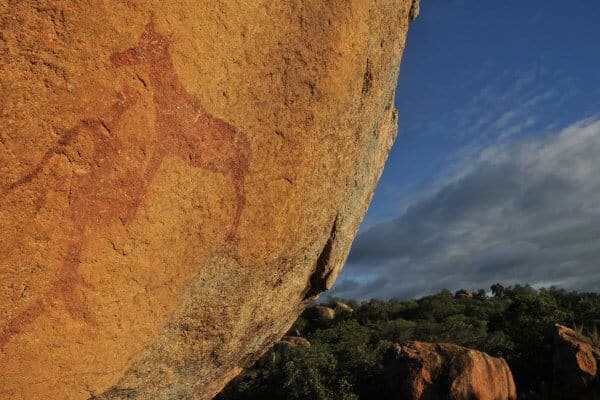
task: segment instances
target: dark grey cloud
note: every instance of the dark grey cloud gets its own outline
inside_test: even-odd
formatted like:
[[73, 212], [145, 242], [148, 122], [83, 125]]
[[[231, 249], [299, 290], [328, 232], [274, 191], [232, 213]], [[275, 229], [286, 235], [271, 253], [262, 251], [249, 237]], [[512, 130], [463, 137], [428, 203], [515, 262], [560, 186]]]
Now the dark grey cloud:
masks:
[[446, 288], [451, 289], [488, 287], [497, 280], [506, 284], [527, 283], [542, 285], [559, 285], [567, 288], [600, 291], [600, 121], [587, 120], [573, 125], [556, 134], [525, 140], [517, 140], [485, 149], [476, 159], [469, 162], [456, 175], [439, 182], [432, 194], [414, 201], [395, 219], [377, 224], [359, 235], [355, 241], [346, 266], [331, 295], [362, 298], [413, 297]]

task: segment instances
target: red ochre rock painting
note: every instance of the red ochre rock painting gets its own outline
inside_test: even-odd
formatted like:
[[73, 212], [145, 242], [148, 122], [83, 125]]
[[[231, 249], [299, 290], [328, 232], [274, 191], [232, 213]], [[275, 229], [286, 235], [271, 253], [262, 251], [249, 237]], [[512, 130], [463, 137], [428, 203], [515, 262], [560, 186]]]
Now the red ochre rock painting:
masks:
[[235, 237], [245, 203], [244, 183], [248, 172], [251, 153], [250, 144], [245, 134], [226, 122], [209, 114], [197, 98], [188, 93], [177, 77], [169, 50], [171, 38], [157, 32], [152, 19], [146, 26], [137, 45], [122, 52], [113, 54], [110, 59], [115, 66], [142, 64], [147, 66], [155, 106], [157, 143], [145, 174], [146, 181], [155, 174], [165, 156], [176, 155], [196, 167], [230, 176], [235, 190], [236, 200], [236, 207], [229, 235], [230, 240]]
[[[140, 175], [110, 180], [113, 163], [123, 145], [115, 134], [126, 113], [135, 104], [140, 94], [129, 86], [124, 86], [111, 107], [101, 118], [82, 118], [78, 124], [64, 133], [53, 147], [49, 149], [31, 171], [2, 189], [0, 197], [4, 197], [17, 188], [31, 183], [44, 169], [53, 156], [64, 153], [77, 136], [85, 133], [91, 135], [94, 145], [93, 161], [89, 172], [81, 175], [75, 174], [71, 185], [70, 216], [73, 226], [73, 230], [64, 261], [57, 278], [50, 288], [27, 308], [9, 321], [0, 337], [0, 349], [6, 346], [12, 337], [21, 332], [57, 300], [62, 301], [72, 317], [94, 324], [94, 318], [82, 299], [74, 292], [77, 286], [87, 286], [77, 270], [80, 263], [81, 252], [85, 244], [85, 230], [107, 217], [119, 218], [125, 225], [132, 220], [145, 195], [147, 189], [165, 157], [178, 156], [192, 166], [227, 175], [231, 178], [236, 198], [236, 206], [227, 238], [228, 242], [235, 241], [245, 201], [244, 183], [248, 172], [251, 153], [250, 144], [245, 134], [226, 122], [209, 114], [197, 98], [187, 92], [177, 77], [169, 50], [171, 38], [157, 32], [151, 18], [136, 45], [122, 52], [115, 53], [109, 58], [114, 67], [138, 64], [147, 66], [155, 110], [156, 145], [145, 169]], [[110, 183], [104, 187], [99, 187], [99, 183]]]

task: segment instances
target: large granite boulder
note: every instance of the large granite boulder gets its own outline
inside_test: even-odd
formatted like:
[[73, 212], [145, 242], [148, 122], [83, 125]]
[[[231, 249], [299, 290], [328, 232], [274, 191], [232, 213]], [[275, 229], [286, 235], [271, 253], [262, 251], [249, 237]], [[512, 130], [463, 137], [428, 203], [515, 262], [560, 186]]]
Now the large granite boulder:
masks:
[[516, 389], [512, 374], [505, 360], [501, 358], [492, 357], [485, 353], [451, 344], [438, 344], [413, 341], [396, 345], [387, 363], [386, 373], [391, 374], [397, 378], [398, 385], [395, 389], [398, 394], [397, 399], [420, 400], [436, 400], [440, 399], [459, 400], [516, 400]]
[[567, 400], [586, 399], [591, 400], [600, 399], [600, 377], [598, 373], [598, 358], [600, 354], [592, 345], [589, 339], [564, 326], [556, 324], [555, 328], [554, 349], [552, 398], [558, 400]]
[[107, 0], [100, 2], [64, 0], [0, 1], [0, 398], [13, 400], [78, 399], [208, 399], [284, 334], [307, 303], [332, 286], [367, 207], [396, 134], [397, 113], [393, 105], [395, 85], [409, 21], [417, 12], [412, 0], [196, 1]]

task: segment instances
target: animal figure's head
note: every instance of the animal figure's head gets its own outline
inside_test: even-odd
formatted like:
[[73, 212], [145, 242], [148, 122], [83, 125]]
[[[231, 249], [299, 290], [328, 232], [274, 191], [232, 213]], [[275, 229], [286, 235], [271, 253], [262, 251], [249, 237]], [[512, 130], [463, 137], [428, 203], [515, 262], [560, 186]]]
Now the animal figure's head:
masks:
[[117, 66], [128, 65], [132, 65], [144, 63], [149, 63], [151, 64], [164, 58], [172, 41], [172, 35], [163, 35], [156, 31], [153, 19], [152, 18], [145, 28], [136, 45], [126, 50], [112, 54], [110, 58], [113, 65]]

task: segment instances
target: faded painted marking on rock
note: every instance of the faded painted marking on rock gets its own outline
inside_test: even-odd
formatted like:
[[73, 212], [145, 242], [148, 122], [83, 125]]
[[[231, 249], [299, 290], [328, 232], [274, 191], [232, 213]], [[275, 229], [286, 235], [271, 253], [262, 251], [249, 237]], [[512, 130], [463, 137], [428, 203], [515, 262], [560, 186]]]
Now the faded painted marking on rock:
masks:
[[245, 134], [226, 122], [209, 114], [197, 98], [187, 92], [176, 74], [169, 50], [171, 38], [156, 31], [152, 19], [147, 25], [136, 46], [112, 55], [110, 60], [116, 66], [143, 64], [147, 66], [150, 80], [149, 85], [153, 92], [153, 98], [155, 106], [157, 143], [145, 174], [146, 181], [155, 174], [164, 158], [170, 155], [178, 156], [193, 166], [211, 171], [228, 175], [231, 179], [236, 194], [236, 207], [228, 237], [230, 241], [236, 236], [242, 212], [246, 202], [244, 186], [246, 177], [248, 173], [251, 154], [250, 143]]
[[[53, 156], [66, 153], [67, 149], [80, 134], [89, 134], [93, 141], [94, 150], [89, 172], [81, 175], [75, 174], [71, 185], [70, 214], [73, 230], [62, 267], [53, 285], [26, 309], [10, 320], [0, 336], [0, 348], [5, 347], [12, 337], [20, 333], [33, 322], [56, 300], [61, 300], [72, 317], [84, 320], [91, 325], [95, 323], [93, 316], [75, 290], [79, 286], [85, 286], [85, 282], [77, 271], [84, 246], [86, 229], [105, 221], [118, 218], [125, 224], [131, 222], [163, 160], [168, 156], [177, 156], [192, 166], [229, 176], [235, 192], [236, 206], [227, 237], [227, 241], [233, 241], [237, 236], [240, 218], [246, 202], [244, 185], [248, 173], [251, 154], [250, 143], [245, 134], [226, 122], [209, 114], [197, 98], [187, 92], [177, 77], [169, 50], [171, 38], [157, 32], [152, 19], [146, 26], [136, 46], [112, 55], [109, 59], [115, 67], [137, 64], [147, 65], [155, 110], [156, 143], [149, 162], [141, 173], [123, 178], [114, 176], [113, 166], [123, 145], [113, 132], [122, 122], [124, 115], [138, 99], [139, 93], [127, 86], [123, 88], [109, 110], [99, 118], [86, 118], [64, 133], [53, 147], [47, 151], [33, 169], [12, 183], [4, 187], [0, 193], [0, 199], [19, 187], [29, 184], [43, 171]], [[43, 189], [41, 195], [44, 199], [38, 201], [38, 208], [42, 207], [47, 190]]]

